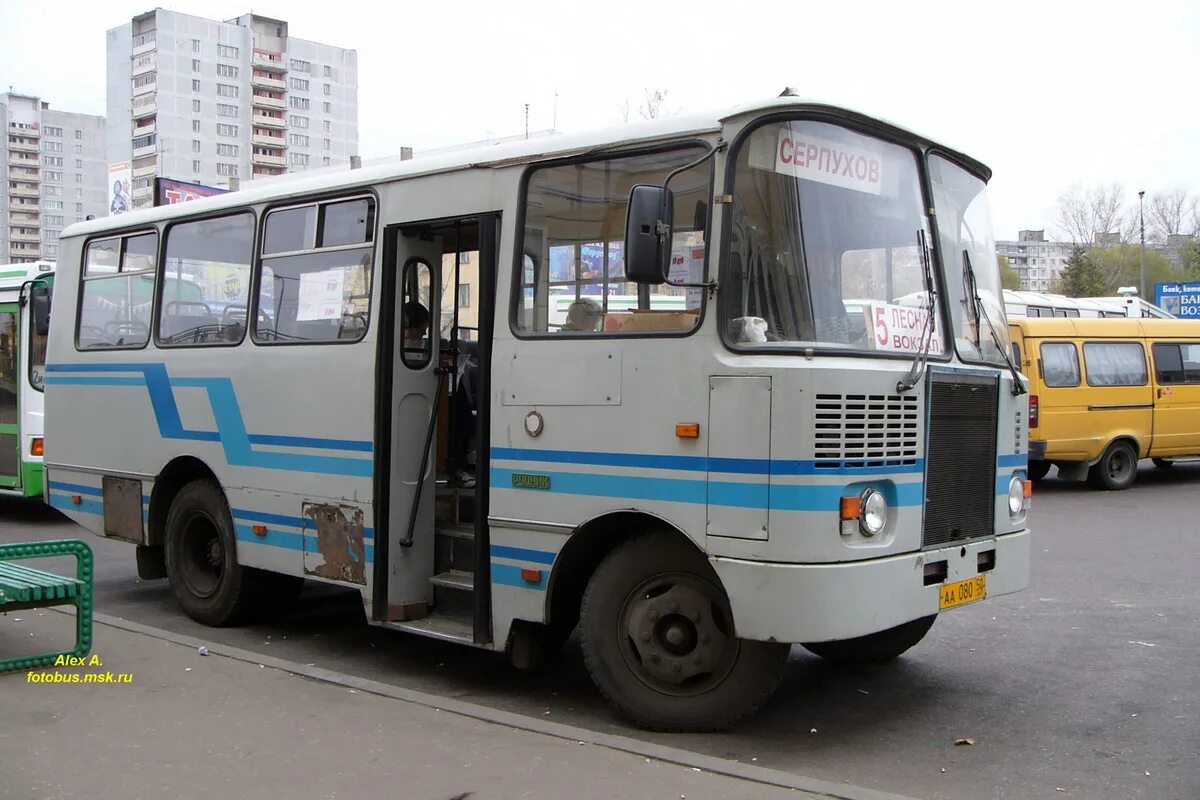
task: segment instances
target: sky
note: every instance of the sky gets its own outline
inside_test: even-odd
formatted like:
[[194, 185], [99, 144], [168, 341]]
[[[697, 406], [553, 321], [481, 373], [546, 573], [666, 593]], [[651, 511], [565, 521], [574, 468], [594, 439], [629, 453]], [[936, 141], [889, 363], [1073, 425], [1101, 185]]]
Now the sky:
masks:
[[[359, 51], [359, 145], [364, 160], [394, 155], [403, 146], [427, 149], [523, 133], [528, 103], [530, 130], [578, 131], [620, 124], [626, 102], [634, 119], [646, 89], [666, 89], [669, 108], [690, 112], [717, 111], [795, 88], [802, 97], [844, 106], [899, 124], [980, 159], [994, 170], [991, 193], [997, 239], [1015, 238], [1018, 229], [1054, 228], [1056, 198], [1072, 185], [1123, 184], [1129, 197], [1180, 188], [1200, 195], [1200, 103], [1193, 92], [1200, 69], [1200, 3], [1183, 0], [1140, 0], [1136, 3], [1008, 0], [1001, 2], [742, 2], [615, 0], [583, 3], [458, 0], [430, 4], [292, 0], [173, 0], [169, 9], [223, 21], [249, 11], [289, 21], [289, 34]], [[0, 0], [0, 88], [41, 96], [55, 108], [104, 115], [105, 32], [152, 8], [148, 1]]]

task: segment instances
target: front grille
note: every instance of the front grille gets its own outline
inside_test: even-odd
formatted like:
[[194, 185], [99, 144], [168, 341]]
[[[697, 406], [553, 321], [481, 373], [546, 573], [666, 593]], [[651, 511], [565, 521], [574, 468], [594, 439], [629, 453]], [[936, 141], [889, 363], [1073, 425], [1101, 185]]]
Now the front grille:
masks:
[[929, 429], [926, 456], [925, 511], [922, 545], [930, 547], [992, 534], [994, 529], [998, 401], [998, 378], [994, 376], [932, 372], [928, 391], [929, 413]]
[[919, 409], [916, 397], [896, 395], [863, 395], [817, 394], [814, 405], [814, 468], [831, 470], [847, 467], [879, 467], [917, 464], [920, 436]]

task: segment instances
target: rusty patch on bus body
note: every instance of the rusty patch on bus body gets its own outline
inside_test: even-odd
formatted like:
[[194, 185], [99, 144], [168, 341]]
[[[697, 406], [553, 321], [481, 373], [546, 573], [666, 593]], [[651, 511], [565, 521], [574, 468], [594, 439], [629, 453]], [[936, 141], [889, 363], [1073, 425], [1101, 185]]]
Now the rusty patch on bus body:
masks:
[[312, 552], [314, 543], [307, 534], [304, 538], [304, 569], [306, 574], [328, 579], [365, 585], [365, 555], [363, 513], [362, 508], [346, 507], [330, 504], [305, 503], [302, 514], [316, 532], [316, 552]]

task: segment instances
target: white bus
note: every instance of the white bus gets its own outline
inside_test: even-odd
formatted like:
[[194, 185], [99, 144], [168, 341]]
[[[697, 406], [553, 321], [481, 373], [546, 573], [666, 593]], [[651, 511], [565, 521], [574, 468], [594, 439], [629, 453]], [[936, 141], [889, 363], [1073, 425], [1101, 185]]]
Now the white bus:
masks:
[[40, 497], [43, 493], [43, 380], [48, 330], [49, 295], [53, 282], [54, 262], [37, 261], [0, 266], [0, 494], [23, 497]]
[[[768, 700], [795, 642], [832, 661], [889, 660], [919, 642], [942, 611], [1025, 588], [1029, 575], [1026, 397], [1009, 350], [985, 189], [987, 167], [926, 138], [856, 113], [785, 97], [712, 115], [672, 117], [595, 134], [565, 135], [316, 176], [75, 225], [64, 232], [48, 370], [49, 502], [95, 534], [135, 543], [140, 575], [166, 578], [186, 613], [205, 624], [233, 624], [308, 578], [358, 590], [372, 624], [507, 653], [521, 668], [542, 662], [578, 626], [587, 667], [601, 691], [637, 724], [660, 730], [706, 730], [730, 725]], [[199, 286], [229, 285], [224, 301], [250, 312], [232, 316], [175, 296], [171, 278], [184, 263]], [[560, 321], [562, 296], [618, 299], [579, 327]], [[130, 288], [148, 280], [159, 285], [147, 318]], [[924, 304], [893, 302], [924, 289]]]
[[1004, 290], [1003, 294], [1007, 315], [1011, 317], [1044, 317], [1125, 318], [1133, 317], [1171, 319], [1172, 315], [1155, 305], [1134, 296], [1099, 297], [1089, 298], [1069, 298], [1064, 295], [1020, 290]]

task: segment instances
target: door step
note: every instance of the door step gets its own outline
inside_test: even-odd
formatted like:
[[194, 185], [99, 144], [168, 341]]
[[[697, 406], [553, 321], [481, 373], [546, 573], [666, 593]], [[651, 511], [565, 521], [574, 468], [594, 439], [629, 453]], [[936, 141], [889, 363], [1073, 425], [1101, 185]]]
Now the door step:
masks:
[[469, 644], [474, 644], [474, 636], [473, 625], [469, 617], [465, 618], [457, 616], [444, 616], [436, 614], [419, 620], [405, 621], [383, 622], [376, 623], [381, 627], [415, 633], [441, 640]]
[[472, 527], [461, 525], [439, 526], [435, 532], [434, 574], [438, 574], [453, 571], [470, 572], [474, 570], [475, 554], [474, 531]]
[[469, 592], [473, 592], [474, 587], [473, 582], [473, 573], [465, 571], [452, 569], [450, 570], [433, 576], [429, 581], [436, 587], [441, 587]]

